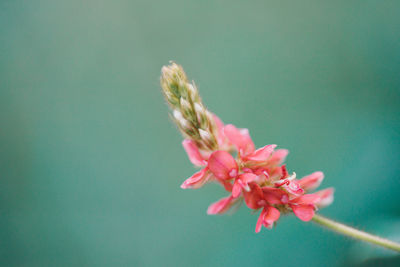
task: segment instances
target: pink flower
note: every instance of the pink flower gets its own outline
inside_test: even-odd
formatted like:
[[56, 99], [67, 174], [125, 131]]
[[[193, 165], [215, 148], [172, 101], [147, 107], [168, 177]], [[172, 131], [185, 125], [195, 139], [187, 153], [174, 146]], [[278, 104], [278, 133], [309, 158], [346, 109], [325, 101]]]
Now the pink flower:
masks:
[[264, 207], [257, 221], [256, 228], [256, 233], [260, 232], [262, 226], [266, 227], [267, 228], [272, 228], [274, 222], [278, 220], [280, 216], [280, 212], [275, 208], [271, 206], [268, 206]]
[[258, 184], [253, 182], [249, 184], [250, 188], [250, 191], [243, 191], [243, 194], [246, 205], [251, 209], [258, 209], [263, 207], [267, 204], [264, 198], [263, 192], [261, 188]]
[[184, 181], [184, 182], [181, 186], [181, 188], [185, 189], [190, 188], [199, 188], [205, 184], [210, 178], [211, 177], [211, 173], [209, 172], [208, 168], [205, 168], [198, 172], [197, 172], [191, 176], [191, 177]]
[[251, 153], [255, 150], [255, 147], [253, 142], [250, 137], [249, 133], [247, 129], [240, 129], [242, 130], [237, 129], [234, 125], [230, 124], [229, 124], [224, 127], [224, 133], [225, 135], [231, 143], [235, 146], [239, 153], [243, 156], [245, 156]]
[[232, 185], [226, 182], [225, 180], [231, 179], [236, 177], [238, 172], [238, 168], [237, 164], [235, 160], [228, 152], [224, 151], [214, 151], [211, 155], [207, 156], [203, 155], [206, 153], [201, 153], [196, 144], [192, 140], [186, 139], [182, 142], [183, 146], [188, 155], [189, 159], [194, 165], [199, 166], [206, 166], [206, 167], [189, 178], [180, 186], [184, 189], [191, 188], [199, 188], [204, 185], [207, 181], [212, 180], [216, 180], [222, 184], [226, 188], [227, 192], [232, 190]]
[[279, 204], [282, 205], [287, 204], [289, 201], [289, 194], [283, 190], [278, 188], [272, 187], [268, 187], [266, 186], [262, 188], [264, 199], [268, 204], [273, 205]]
[[304, 221], [308, 221], [311, 220], [314, 215], [314, 212], [316, 208], [315, 205], [320, 199], [319, 195], [313, 194], [306, 194], [291, 200], [290, 202], [290, 206], [292, 209], [295, 215], [300, 219]]
[[222, 180], [227, 180], [235, 178], [238, 174], [238, 166], [234, 158], [228, 152], [224, 151], [214, 151], [216, 152], [212, 153], [208, 161], [208, 166], [211, 172], [218, 178]]
[[[220, 119], [214, 115], [217, 131], [218, 150], [212, 151], [201, 151], [192, 140], [184, 140], [182, 144], [191, 162], [195, 165], [203, 168], [185, 181], [180, 187], [185, 188], [199, 188], [209, 181], [215, 181], [221, 184], [230, 194], [209, 206], [207, 214], [221, 214], [229, 210], [236, 203], [244, 201], [247, 207], [254, 210], [262, 210], [256, 224], [256, 232], [260, 231], [262, 227], [271, 228], [280, 216], [281, 212], [286, 213], [291, 212], [301, 220], [308, 221], [312, 219], [317, 208], [323, 207], [332, 203], [334, 190], [330, 188], [313, 193], [308, 193], [320, 185], [324, 177], [322, 172], [315, 172], [298, 180], [295, 173], [289, 175], [285, 165], [281, 165], [288, 154], [288, 150], [282, 149], [275, 150], [276, 145], [267, 145], [256, 150], [247, 129], [238, 129], [230, 124], [224, 126]], [[232, 156], [232, 149], [237, 150], [237, 158]]]

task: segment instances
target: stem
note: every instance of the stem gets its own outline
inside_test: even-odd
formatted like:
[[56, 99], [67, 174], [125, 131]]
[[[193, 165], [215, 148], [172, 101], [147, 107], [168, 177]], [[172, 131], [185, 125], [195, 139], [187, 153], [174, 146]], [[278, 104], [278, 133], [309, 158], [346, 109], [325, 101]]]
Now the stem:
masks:
[[341, 234], [357, 239], [367, 242], [390, 249], [397, 252], [400, 252], [400, 244], [371, 234], [367, 233], [345, 225], [334, 221], [319, 215], [315, 215], [312, 219], [314, 222]]

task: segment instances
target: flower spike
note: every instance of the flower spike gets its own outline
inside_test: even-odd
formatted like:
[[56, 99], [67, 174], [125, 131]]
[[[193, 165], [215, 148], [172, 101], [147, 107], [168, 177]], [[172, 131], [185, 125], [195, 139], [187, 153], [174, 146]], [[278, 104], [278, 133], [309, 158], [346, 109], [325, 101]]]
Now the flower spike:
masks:
[[285, 149], [275, 150], [276, 145], [268, 145], [256, 150], [255, 146], [247, 129], [239, 129], [231, 124], [225, 125], [217, 116], [206, 109], [202, 102], [194, 82], [189, 82], [183, 68], [172, 61], [169, 66], [164, 66], [161, 71], [161, 86], [166, 100], [171, 109], [172, 118], [185, 138], [182, 144], [190, 160], [195, 166], [204, 168], [184, 181], [180, 188], [186, 189], [191, 188], [196, 189], [211, 181], [216, 181], [228, 192], [227, 196], [208, 206], [207, 214], [221, 214], [244, 201], [248, 208], [261, 211], [256, 224], [255, 233], [261, 232], [262, 225], [270, 230], [282, 214], [293, 214], [301, 220], [306, 222], [312, 220], [316, 223], [342, 234], [396, 251], [400, 253], [400, 244], [377, 236], [366, 233], [323, 217], [315, 213], [317, 209], [330, 205], [333, 201], [334, 188], [329, 188], [309, 194], [320, 185], [324, 177], [323, 172], [315, 172], [298, 180], [295, 173], [289, 175], [286, 165], [282, 165], [289, 151]]
[[211, 181], [215, 181], [223, 186], [229, 195], [210, 205], [207, 211], [208, 214], [222, 214], [229, 210], [235, 203], [244, 202], [249, 209], [262, 210], [256, 224], [256, 232], [260, 232], [262, 226], [271, 229], [281, 214], [293, 214], [303, 221], [308, 221], [312, 219], [317, 209], [330, 204], [333, 200], [333, 189], [329, 188], [311, 194], [307, 193], [313, 190], [319, 186], [324, 177], [322, 172], [315, 172], [298, 180], [294, 172], [291, 176], [287, 170], [286, 165], [282, 165], [288, 153], [286, 149], [276, 149], [277, 145], [267, 145], [256, 149], [247, 129], [240, 129], [231, 124], [224, 125], [220, 119], [206, 108], [202, 102], [195, 84], [189, 81], [182, 67], [173, 62], [170, 65], [162, 68], [161, 84], [165, 98], [172, 111], [172, 117], [185, 138], [182, 144], [191, 162], [196, 166], [204, 168], [185, 180], [181, 186], [184, 190], [190, 188], [194, 189], [199, 188]]

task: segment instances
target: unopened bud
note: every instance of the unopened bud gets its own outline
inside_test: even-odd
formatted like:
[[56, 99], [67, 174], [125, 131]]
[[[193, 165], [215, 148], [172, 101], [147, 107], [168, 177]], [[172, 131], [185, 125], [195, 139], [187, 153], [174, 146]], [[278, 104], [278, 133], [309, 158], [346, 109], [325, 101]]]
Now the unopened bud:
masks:
[[204, 109], [203, 105], [202, 105], [199, 103], [194, 103], [194, 106], [196, 113], [205, 113], [205, 109]]
[[191, 84], [189, 83], [187, 87], [188, 87], [188, 92], [189, 90], [190, 94], [195, 95], [197, 94], [197, 89], [195, 89], [195, 87]]
[[199, 129], [199, 133], [201, 137], [204, 141], [211, 141], [212, 137], [211, 137], [210, 133], [202, 129]]
[[216, 141], [217, 137], [214, 125], [214, 119], [210, 112], [203, 105], [197, 89], [194, 82], [190, 83], [182, 67], [173, 62], [168, 66], [162, 67], [161, 72], [162, 72], [160, 81], [163, 91], [165, 97], [172, 110], [174, 120], [185, 137], [195, 141], [200, 148], [209, 151], [213, 151], [217, 149], [218, 145]]
[[213, 150], [217, 148], [217, 144], [215, 138], [209, 132], [202, 129], [199, 129], [199, 133], [202, 140], [206, 147], [207, 147], [211, 150]]
[[183, 111], [188, 110], [190, 111], [192, 108], [189, 102], [182, 97], [181, 96], [180, 101], [181, 108]]
[[177, 110], [173, 110], [173, 115], [175, 119], [179, 121], [180, 120], [184, 119], [181, 112]]

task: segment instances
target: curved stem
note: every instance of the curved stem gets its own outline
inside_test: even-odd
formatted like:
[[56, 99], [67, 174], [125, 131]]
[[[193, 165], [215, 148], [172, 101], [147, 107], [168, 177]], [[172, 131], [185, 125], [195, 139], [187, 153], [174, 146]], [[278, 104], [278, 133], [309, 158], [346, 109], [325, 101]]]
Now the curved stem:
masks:
[[400, 244], [371, 234], [367, 233], [345, 225], [334, 221], [319, 215], [315, 215], [312, 219], [314, 222], [341, 234], [357, 239], [367, 242], [390, 249], [397, 252], [400, 252]]

